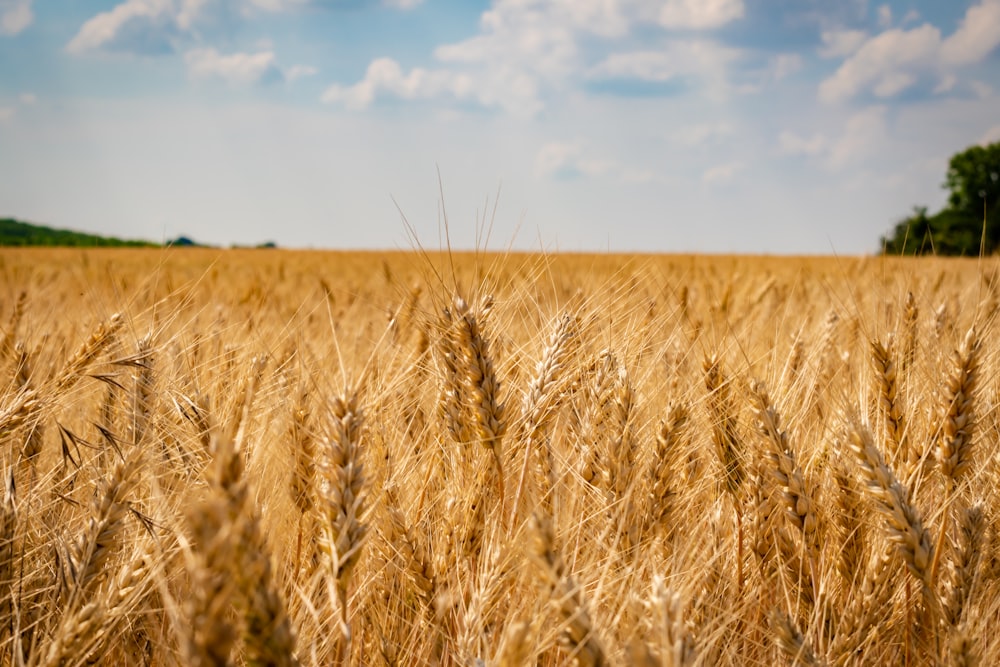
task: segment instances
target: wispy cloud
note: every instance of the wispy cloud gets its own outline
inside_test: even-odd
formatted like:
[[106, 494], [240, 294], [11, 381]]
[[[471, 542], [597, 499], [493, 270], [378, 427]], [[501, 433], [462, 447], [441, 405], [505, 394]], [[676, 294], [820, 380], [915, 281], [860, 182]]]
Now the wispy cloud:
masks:
[[20, 33], [30, 26], [35, 18], [32, 9], [32, 4], [33, 0], [0, 0], [0, 35], [16, 35]]
[[832, 137], [822, 133], [817, 133], [810, 136], [802, 136], [790, 131], [782, 131], [778, 137], [778, 151], [782, 154], [792, 156], [800, 156], [818, 159], [821, 164], [830, 170], [838, 171], [857, 163], [882, 149], [887, 141], [887, 108], [883, 105], [877, 105], [860, 110], [849, 117], [840, 133]]
[[202, 79], [220, 79], [235, 85], [245, 85], [282, 79], [284, 75], [276, 64], [274, 52], [264, 51], [256, 53], [240, 53], [222, 54], [214, 49], [196, 49], [188, 51], [185, 55], [185, 61], [192, 77]]
[[302, 64], [289, 67], [284, 73], [287, 80], [292, 81], [313, 76], [319, 72], [318, 68]]
[[582, 145], [578, 142], [551, 142], [542, 146], [539, 150], [535, 160], [535, 175], [542, 178], [571, 179], [586, 176], [593, 177], [603, 175], [611, 169], [612, 164], [611, 160], [590, 157], [586, 156]]
[[743, 18], [745, 11], [743, 0], [667, 0], [660, 11], [659, 22], [663, 27], [685, 29], [710, 29], [720, 27], [738, 19]]
[[[716, 90], [725, 90], [727, 65], [741, 57], [741, 51], [706, 37], [666, 37], [679, 31], [686, 32], [718, 28], [742, 17], [746, 11], [742, 0], [552, 0], [528, 2], [521, 0], [497, 0], [480, 17], [478, 35], [436, 47], [432, 53], [439, 66], [407, 69], [394, 58], [381, 56], [370, 63], [363, 78], [351, 84], [334, 83], [323, 96], [325, 102], [342, 104], [352, 109], [366, 109], [382, 96], [409, 100], [439, 98], [474, 102], [484, 107], [501, 109], [522, 117], [536, 115], [546, 106], [548, 97], [565, 93], [583, 82], [622, 80], [659, 83], [682, 78], [709, 84]], [[639, 25], [663, 35], [661, 43], [646, 49], [621, 48], [621, 44], [634, 44], [628, 38]], [[775, 62], [779, 79], [799, 64], [791, 57]]]
[[779, 150], [781, 154], [796, 156], [817, 156], [827, 151], [829, 144], [825, 136], [821, 134], [817, 134], [810, 137], [802, 137], [790, 131], [782, 131], [778, 138]]
[[725, 139], [734, 133], [733, 125], [723, 122], [718, 123], [701, 123], [683, 127], [671, 134], [671, 139], [678, 143], [690, 146], [698, 146], [717, 142]]
[[[371, 106], [379, 97], [389, 96], [405, 100], [425, 100], [439, 98], [447, 98], [460, 101], [474, 101], [486, 107], [503, 107], [514, 112], [533, 113], [538, 110], [533, 81], [527, 78], [503, 81], [504, 86], [491, 87], [489, 83], [465, 73], [442, 68], [436, 69], [414, 68], [405, 72], [400, 64], [391, 58], [378, 58], [369, 65], [362, 80], [350, 86], [335, 84], [327, 88], [322, 95], [322, 101], [332, 104], [342, 104], [350, 110], [364, 110]], [[503, 95], [503, 92], [519, 91], [519, 96]]]
[[537, 179], [564, 180], [568, 181], [584, 178], [595, 178], [608, 177], [625, 183], [647, 183], [656, 179], [656, 175], [650, 170], [626, 165], [615, 159], [593, 155], [587, 143], [581, 140], [566, 142], [550, 142], [543, 145], [536, 154], [534, 170]]
[[730, 67], [744, 57], [742, 51], [708, 39], [676, 39], [664, 44], [661, 49], [651, 50], [614, 52], [587, 72], [588, 79], [599, 81], [635, 81], [651, 83], [677, 83], [689, 87], [700, 88], [717, 97], [724, 97], [731, 88]]
[[845, 57], [856, 53], [868, 39], [868, 34], [861, 30], [824, 30], [821, 34], [822, 45], [819, 50], [819, 55], [824, 58], [830, 58]]
[[891, 6], [887, 4], [882, 4], [877, 9], [877, 21], [880, 28], [887, 29], [892, 25], [893, 19], [893, 15]]
[[701, 177], [702, 183], [708, 186], [714, 186], [726, 184], [732, 182], [738, 174], [745, 170], [745, 165], [739, 161], [731, 161], [711, 167], [703, 172]]
[[860, 42], [856, 34], [830, 38], [827, 53], [850, 54], [833, 75], [822, 82], [819, 88], [820, 99], [826, 102], [845, 101], [866, 92], [880, 98], [891, 98], [912, 87], [926, 77], [936, 77], [939, 81], [955, 74], [955, 69], [981, 62], [1000, 42], [1000, 0], [984, 0], [968, 9], [959, 27], [945, 39], [938, 28], [928, 22], [911, 29], [892, 28]]
[[130, 51], [145, 53], [160, 53], [172, 51], [174, 38], [183, 30], [189, 29], [204, 3], [203, 0], [185, 0], [178, 2], [171, 0], [128, 0], [117, 5], [108, 11], [97, 14], [85, 22], [66, 48], [69, 53], [78, 54], [104, 49]]
[[407, 10], [412, 9], [422, 4], [424, 0], [383, 0], [383, 3], [387, 6], [403, 10]]
[[1000, 125], [995, 125], [985, 132], [980, 139], [978, 143], [981, 145], [985, 146], [992, 143], [1000, 142]]

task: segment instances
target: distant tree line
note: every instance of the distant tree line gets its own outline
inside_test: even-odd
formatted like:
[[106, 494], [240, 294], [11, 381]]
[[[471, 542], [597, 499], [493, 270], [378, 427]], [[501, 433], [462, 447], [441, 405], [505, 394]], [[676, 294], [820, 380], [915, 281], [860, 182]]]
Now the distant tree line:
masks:
[[981, 251], [987, 255], [1000, 251], [1000, 142], [982, 146], [973, 146], [955, 155], [950, 159], [943, 187], [949, 190], [948, 204], [942, 209], [930, 216], [927, 207], [914, 207], [912, 214], [896, 224], [892, 232], [881, 239], [883, 252], [887, 254], [920, 255], [926, 254], [947, 255], [977, 255]]
[[2, 218], [0, 222], [0, 245], [7, 246], [59, 246], [82, 247], [154, 247], [158, 244], [137, 240], [125, 240], [113, 237], [107, 237], [47, 227], [28, 223], [9, 218]]
[[[0, 218], [0, 246], [50, 246], [73, 247], [162, 247], [163, 245], [175, 247], [211, 247], [197, 242], [185, 236], [180, 236], [175, 239], [162, 244], [141, 240], [125, 240], [114, 237], [108, 237], [49, 227], [25, 222], [10, 218]], [[248, 248], [277, 248], [274, 242], [269, 241], [255, 246], [232, 246]]]

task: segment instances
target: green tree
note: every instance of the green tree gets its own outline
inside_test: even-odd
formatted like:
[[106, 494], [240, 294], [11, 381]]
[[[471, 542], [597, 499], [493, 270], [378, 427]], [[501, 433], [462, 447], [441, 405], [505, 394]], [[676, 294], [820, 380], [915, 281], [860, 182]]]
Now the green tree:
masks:
[[987, 254], [1000, 250], [1000, 146], [999, 142], [984, 146], [974, 146], [954, 155], [950, 160], [943, 187], [949, 190], [948, 205], [936, 214], [928, 216], [926, 207], [915, 207], [913, 214], [897, 223], [891, 234], [882, 237], [883, 251], [890, 254], [976, 255], [981, 250]]
[[1000, 141], [986, 146], [974, 146], [952, 157], [950, 161], [944, 186], [950, 190], [949, 206], [956, 210], [980, 217], [996, 208], [1000, 193]]

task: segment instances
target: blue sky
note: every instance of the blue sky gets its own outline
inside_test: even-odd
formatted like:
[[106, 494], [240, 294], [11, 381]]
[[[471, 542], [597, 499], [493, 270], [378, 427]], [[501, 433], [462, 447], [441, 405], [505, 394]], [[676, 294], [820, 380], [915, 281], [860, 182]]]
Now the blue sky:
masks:
[[946, 195], [940, 186], [949, 156], [968, 146], [1000, 139], [1000, 0], [967, 2], [835, 0], [129, 0], [0, 0], [0, 215], [120, 236], [161, 240], [183, 235], [218, 244], [272, 241], [291, 247], [410, 248], [407, 223], [424, 246], [438, 247], [442, 200], [454, 246], [471, 247], [491, 228], [490, 247], [556, 250], [855, 254], [876, 251], [879, 236], [915, 205], [942, 206]]

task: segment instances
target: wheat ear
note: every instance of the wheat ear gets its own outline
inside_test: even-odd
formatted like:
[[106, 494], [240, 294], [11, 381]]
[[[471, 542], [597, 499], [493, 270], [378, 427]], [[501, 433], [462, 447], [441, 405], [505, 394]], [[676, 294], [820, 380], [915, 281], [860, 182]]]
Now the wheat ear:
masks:
[[773, 405], [765, 387], [762, 383], [754, 382], [751, 388], [751, 394], [758, 410], [757, 415], [758, 430], [765, 443], [768, 458], [771, 463], [770, 473], [782, 488], [786, 515], [797, 528], [810, 557], [816, 556], [820, 552], [819, 521], [816, 511], [816, 492], [812, 485], [807, 484], [804, 474], [789, 443], [787, 432], [781, 429], [779, 414]]
[[59, 395], [68, 390], [77, 382], [81, 374], [112, 342], [123, 323], [122, 314], [116, 313], [105, 322], [100, 323], [85, 342], [78, 349], [66, 364], [56, 380], [53, 395]]
[[367, 484], [361, 461], [361, 442], [364, 418], [355, 393], [349, 391], [333, 400], [329, 435], [321, 451], [321, 473], [324, 479], [326, 492], [319, 502], [323, 519], [319, 546], [330, 567], [328, 582], [331, 598], [337, 602], [343, 643], [342, 650], [347, 651], [351, 640], [351, 632], [348, 620], [348, 592], [353, 571], [359, 560], [368, 525], [365, 521]]
[[953, 358], [953, 374], [948, 380], [943, 424], [937, 454], [941, 469], [951, 489], [958, 485], [971, 466], [971, 454], [972, 432], [975, 420], [974, 397], [979, 375], [979, 354], [981, 347], [981, 342], [974, 329], [969, 331], [960, 350], [956, 351]]
[[27, 292], [22, 290], [19, 294], [6, 328], [0, 341], [0, 360], [9, 358], [13, 350], [13, 342], [16, 338], [18, 329], [24, 313], [27, 297]]
[[963, 511], [959, 525], [958, 539], [954, 549], [955, 557], [951, 564], [951, 571], [943, 597], [943, 606], [947, 623], [956, 631], [960, 626], [967, 601], [971, 593], [982, 554], [982, 545], [985, 528], [985, 519], [982, 507], [977, 504]]
[[[538, 363], [521, 411], [524, 436], [518, 440], [524, 443], [525, 453], [512, 506], [511, 521], [512, 525], [518, 513], [531, 458], [537, 442], [545, 449], [535, 454], [542, 462], [544, 477], [548, 478], [552, 475], [549, 446], [543, 435], [554, 416], [565, 366], [572, 352], [573, 344], [579, 334], [579, 319], [573, 315], [565, 314], [559, 318], [541, 358]], [[543, 483], [551, 483], [551, 479], [542, 479]]]
[[897, 464], [908, 461], [909, 455], [906, 439], [905, 424], [898, 389], [897, 367], [894, 358], [894, 341], [890, 338], [888, 343], [884, 344], [877, 340], [871, 342], [872, 359], [875, 373], [875, 380], [878, 392], [879, 406], [885, 426], [885, 432], [892, 446], [891, 450], [892, 460]]
[[864, 474], [866, 486], [879, 511], [885, 518], [889, 538], [902, 558], [908, 570], [929, 589], [932, 582], [931, 569], [934, 553], [933, 541], [930, 532], [925, 528], [919, 511], [911, 501], [909, 490], [901, 484], [885, 462], [882, 454], [875, 446], [869, 431], [856, 423], [851, 428], [849, 435], [849, 444]]
[[534, 541], [532, 554], [549, 591], [550, 597], [565, 625], [562, 635], [563, 641], [579, 667], [600, 667], [607, 664], [604, 650], [594, 633], [590, 618], [581, 599], [579, 587], [567, 573], [563, 559], [555, 549], [553, 532], [551, 522], [548, 518], [539, 516], [537, 513], [532, 515], [532, 528], [534, 535]]
[[502, 458], [502, 439], [506, 431], [505, 406], [500, 400], [500, 386], [489, 351], [489, 343], [482, 331], [478, 317], [461, 298], [455, 298], [455, 306], [459, 316], [458, 322], [456, 347], [463, 360], [463, 382], [474, 419], [474, 431], [481, 445], [491, 451], [497, 469], [500, 500], [500, 507], [504, 507], [504, 474]]
[[73, 544], [66, 555], [63, 569], [67, 608], [72, 609], [81, 596], [101, 577], [106, 574], [106, 566], [119, 546], [128, 510], [126, 500], [135, 485], [139, 466], [138, 452], [126, 451], [123, 458], [116, 463], [109, 476], [103, 479], [91, 505], [91, 515], [83, 532]]
[[730, 387], [723, 373], [720, 359], [715, 356], [707, 357], [704, 363], [705, 385], [709, 393], [708, 399], [710, 415], [712, 419], [713, 440], [719, 460], [722, 466], [724, 488], [737, 499], [747, 476], [743, 460], [743, 444], [738, 432], [734, 408], [730, 399]]
[[[937, 455], [945, 481], [945, 499], [948, 506], [956, 489], [967, 473], [972, 464], [972, 435], [975, 422], [974, 395], [978, 381], [980, 341], [974, 329], [969, 329], [962, 346], [953, 356], [953, 373], [948, 382], [943, 423], [938, 444]], [[948, 527], [949, 514], [946, 510], [943, 516], [934, 558], [929, 579], [934, 580]]]
[[811, 647], [788, 614], [779, 611], [772, 614], [771, 625], [778, 644], [783, 653], [790, 658], [795, 665], [816, 666], [824, 664], [817, 659]]
[[650, 524], [665, 533], [672, 500], [675, 494], [673, 477], [676, 472], [679, 449], [683, 431], [688, 420], [689, 413], [687, 407], [682, 403], [674, 403], [668, 407], [666, 420], [661, 422], [657, 434], [657, 444], [647, 470], [648, 498], [649, 505], [648, 520]]

